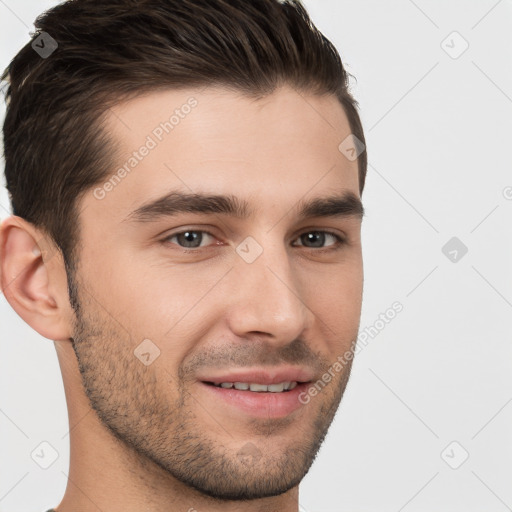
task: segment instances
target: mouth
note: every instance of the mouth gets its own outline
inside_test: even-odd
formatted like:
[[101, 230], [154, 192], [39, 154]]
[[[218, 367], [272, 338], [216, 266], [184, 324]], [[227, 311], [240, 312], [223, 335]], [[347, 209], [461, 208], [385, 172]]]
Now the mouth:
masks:
[[237, 390], [244, 391], [259, 392], [257, 393], [266, 392], [275, 393], [288, 392], [294, 389], [299, 383], [296, 381], [284, 381], [280, 383], [269, 384], [242, 382], [226, 382], [218, 383], [205, 381], [204, 383], [225, 389], [231, 389], [233, 388]]
[[272, 384], [266, 384], [255, 382], [222, 382], [200, 381], [202, 388], [216, 403], [231, 409], [236, 409], [238, 414], [241, 412], [252, 417], [269, 419], [273, 418], [278, 419], [288, 416], [304, 407], [305, 403], [300, 400], [301, 393], [305, 392], [312, 382], [284, 381]]

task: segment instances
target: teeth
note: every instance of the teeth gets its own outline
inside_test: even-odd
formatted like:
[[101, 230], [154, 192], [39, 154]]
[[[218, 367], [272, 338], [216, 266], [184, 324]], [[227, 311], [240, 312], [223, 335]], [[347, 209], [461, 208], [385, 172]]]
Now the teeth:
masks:
[[284, 388], [284, 383], [279, 383], [281, 384], [276, 384], [268, 385], [268, 391], [271, 392], [282, 392]]
[[250, 384], [250, 389], [251, 391], [260, 392], [264, 392], [268, 391], [268, 387], [267, 385], [259, 384]]
[[285, 381], [280, 383], [268, 385], [261, 384], [257, 383], [231, 382], [225, 382], [218, 384], [214, 384], [215, 386], [220, 387], [227, 389], [234, 388], [238, 390], [249, 390], [255, 392], [271, 392], [276, 393], [291, 390], [295, 388], [299, 384], [295, 381]]

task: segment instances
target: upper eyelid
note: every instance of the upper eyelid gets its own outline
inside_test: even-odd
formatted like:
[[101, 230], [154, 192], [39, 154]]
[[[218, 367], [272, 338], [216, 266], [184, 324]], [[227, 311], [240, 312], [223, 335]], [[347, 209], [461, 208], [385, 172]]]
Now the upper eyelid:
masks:
[[167, 235], [163, 237], [163, 240], [167, 240], [181, 234], [188, 232], [197, 232], [206, 233], [210, 236], [217, 238], [211, 231], [204, 229], [186, 228]]

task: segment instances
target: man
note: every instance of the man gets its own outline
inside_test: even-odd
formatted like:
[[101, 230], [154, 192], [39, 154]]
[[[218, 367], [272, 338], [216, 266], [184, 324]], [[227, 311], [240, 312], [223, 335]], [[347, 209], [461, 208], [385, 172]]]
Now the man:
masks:
[[4, 133], [6, 179], [14, 214], [3, 222], [0, 232], [0, 275], [2, 291], [16, 312], [41, 335], [54, 341], [62, 371], [70, 422], [70, 464], [68, 486], [56, 512], [223, 511], [298, 511], [298, 486], [313, 462], [335, 414], [348, 381], [361, 310], [363, 275], [360, 233], [366, 161], [364, 137], [355, 102], [348, 91], [348, 79], [335, 48], [313, 27], [303, 6], [296, 1], [258, 0], [174, 0], [118, 1], [73, 0], [54, 7], [36, 20], [37, 35], [16, 56], [3, 76], [10, 82]]

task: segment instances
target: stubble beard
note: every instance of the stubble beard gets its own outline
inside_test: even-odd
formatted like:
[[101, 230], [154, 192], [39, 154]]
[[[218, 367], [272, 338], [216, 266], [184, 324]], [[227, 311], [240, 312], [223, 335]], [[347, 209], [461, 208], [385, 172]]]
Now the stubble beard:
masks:
[[[235, 500], [251, 500], [280, 495], [297, 486], [307, 473], [316, 457], [336, 413], [349, 379], [352, 362], [347, 363], [337, 382], [332, 382], [312, 401], [323, 400], [314, 420], [306, 424], [302, 421], [287, 425], [288, 419], [254, 419], [251, 423], [255, 434], [251, 439], [237, 438], [237, 432], [230, 432], [231, 424], [223, 425], [222, 418], [214, 418], [220, 427], [215, 430], [226, 431], [223, 439], [210, 434], [207, 427], [193, 411], [201, 397], [192, 397], [182, 376], [172, 376], [161, 366], [157, 375], [157, 365], [144, 366], [132, 353], [138, 343], [113, 320], [91, 301], [85, 308], [75, 283], [69, 285], [74, 295], [75, 329], [72, 344], [76, 355], [84, 389], [93, 410], [133, 465], [132, 471], [148, 475], [156, 472], [176, 480], [193, 490], [216, 501]], [[265, 449], [278, 431], [289, 432], [295, 437], [275, 455], [276, 450]]]

